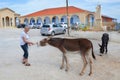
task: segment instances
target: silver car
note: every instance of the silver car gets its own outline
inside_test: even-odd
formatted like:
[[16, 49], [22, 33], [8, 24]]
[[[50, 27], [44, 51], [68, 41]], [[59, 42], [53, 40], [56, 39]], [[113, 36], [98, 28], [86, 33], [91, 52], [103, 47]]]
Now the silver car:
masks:
[[53, 24], [44, 24], [41, 29], [40, 33], [42, 34], [40, 35], [50, 35], [54, 36], [56, 34], [61, 34], [61, 33], [65, 34], [66, 30], [66, 29], [59, 25]]

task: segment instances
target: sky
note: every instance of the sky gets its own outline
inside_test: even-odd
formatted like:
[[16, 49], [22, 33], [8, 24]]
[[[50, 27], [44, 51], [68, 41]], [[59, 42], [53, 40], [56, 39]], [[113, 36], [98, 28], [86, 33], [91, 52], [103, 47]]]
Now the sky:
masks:
[[[7, 7], [11, 9], [17, 13], [21, 14], [22, 16], [28, 14], [38, 11], [49, 8], [62, 7], [66, 6], [66, 0], [0, 0], [0, 8], [4, 8]], [[120, 0], [68, 0], [69, 2], [69, 6], [73, 6], [84, 9], [89, 11], [93, 11], [94, 12], [96, 8], [97, 5], [100, 4], [102, 8], [102, 14], [105, 15], [109, 16], [110, 17], [116, 18], [118, 21], [119, 23], [120, 21]]]

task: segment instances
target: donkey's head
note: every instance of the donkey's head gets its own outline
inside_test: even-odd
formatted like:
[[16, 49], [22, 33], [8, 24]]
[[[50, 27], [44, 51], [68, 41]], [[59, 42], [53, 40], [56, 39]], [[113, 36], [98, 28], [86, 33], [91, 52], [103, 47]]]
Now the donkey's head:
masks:
[[44, 39], [40, 41], [40, 46], [46, 46], [46, 44], [48, 41], [47, 37], [46, 39], [45, 37]]
[[45, 38], [39, 42], [40, 46], [46, 46], [46, 45], [51, 38], [52, 37], [47, 37], [49, 38]]
[[100, 48], [100, 53], [102, 53], [103, 55], [104, 51], [104, 47], [102, 45], [98, 44]]

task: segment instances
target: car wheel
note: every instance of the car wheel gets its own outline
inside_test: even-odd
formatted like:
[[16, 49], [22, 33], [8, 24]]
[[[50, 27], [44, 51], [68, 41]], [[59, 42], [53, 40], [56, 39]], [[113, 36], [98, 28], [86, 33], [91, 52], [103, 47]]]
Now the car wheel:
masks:
[[55, 34], [54, 30], [51, 34], [53, 37]]
[[45, 36], [45, 34], [40, 34], [43, 36]]

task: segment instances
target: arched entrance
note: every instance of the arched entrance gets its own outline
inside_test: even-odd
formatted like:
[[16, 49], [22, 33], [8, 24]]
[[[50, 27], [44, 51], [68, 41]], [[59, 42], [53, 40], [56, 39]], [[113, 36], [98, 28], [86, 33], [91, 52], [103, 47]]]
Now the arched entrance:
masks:
[[37, 20], [37, 25], [40, 25], [41, 27], [42, 23], [42, 19], [39, 17]]
[[94, 19], [95, 19], [93, 14], [88, 14], [86, 21], [86, 24], [91, 27], [95, 26], [94, 25]]
[[32, 18], [30, 20], [30, 25], [34, 25], [35, 24], [35, 20], [36, 19]]
[[10, 26], [10, 23], [8, 15], [5, 19], [6, 19], [6, 26]]
[[55, 15], [52, 19], [52, 23], [58, 24], [59, 22], [59, 18], [56, 16]]
[[28, 24], [28, 19], [26, 17], [24, 20], [24, 24], [28, 25], [29, 23]]
[[49, 17], [45, 17], [44, 22], [44, 24], [50, 24], [50, 18]]
[[80, 19], [78, 15], [73, 15], [70, 19], [70, 24], [72, 25], [76, 25], [80, 24]]
[[67, 23], [67, 16], [62, 16], [61, 21], [61, 23]]
[[16, 26], [20, 24], [20, 21], [18, 17], [15, 17], [15, 24]]
[[10, 26], [14, 26], [13, 25], [12, 21], [13, 22], [12, 20], [14, 19], [10, 18]]
[[3, 28], [5, 26], [5, 22], [3, 17], [2, 20]]

